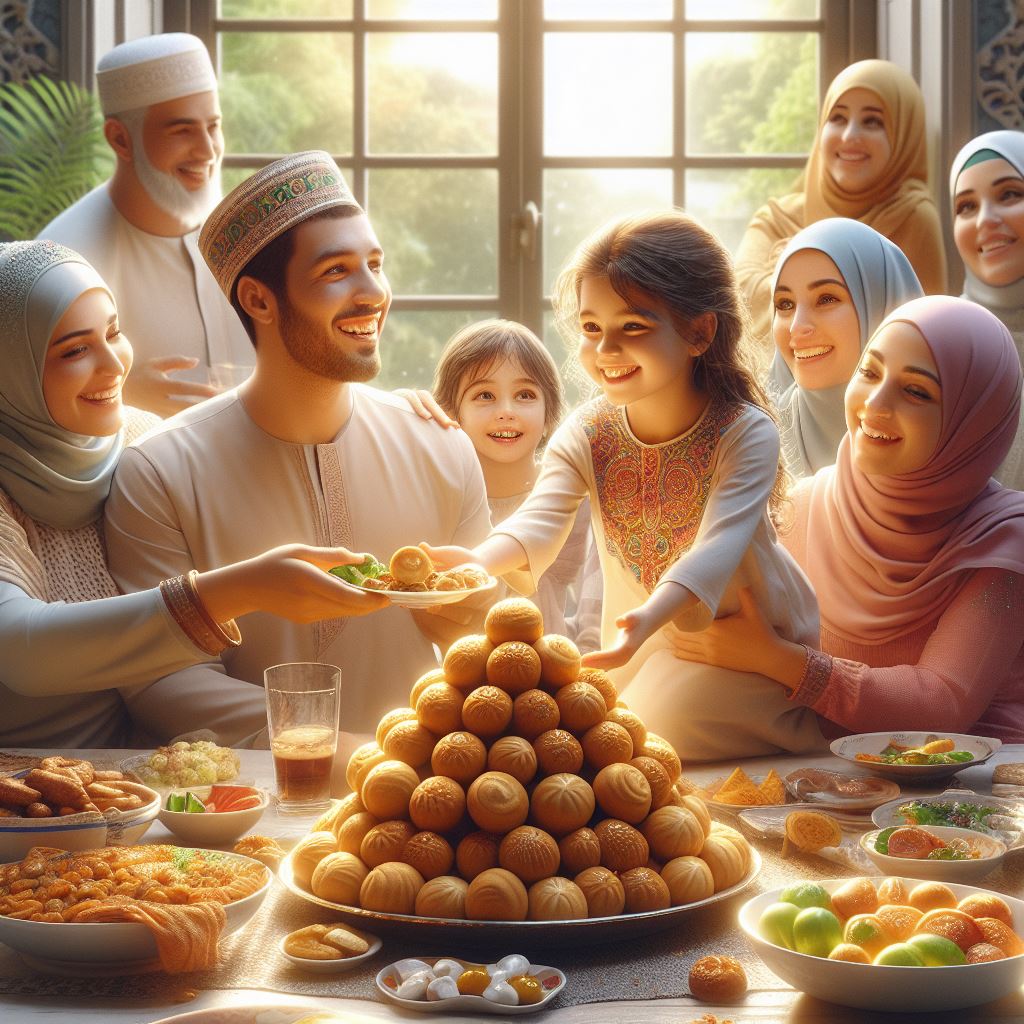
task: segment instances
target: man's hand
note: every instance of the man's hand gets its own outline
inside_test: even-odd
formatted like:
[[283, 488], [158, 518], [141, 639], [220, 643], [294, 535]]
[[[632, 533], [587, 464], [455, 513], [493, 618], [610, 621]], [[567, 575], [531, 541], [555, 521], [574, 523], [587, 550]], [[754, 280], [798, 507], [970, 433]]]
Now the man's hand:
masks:
[[169, 376], [173, 372], [195, 368], [199, 362], [196, 358], [174, 355], [135, 363], [125, 382], [124, 395], [127, 404], [149, 411], [166, 418], [196, 403], [196, 399], [205, 399], [220, 393], [220, 389], [208, 384], [182, 380]]

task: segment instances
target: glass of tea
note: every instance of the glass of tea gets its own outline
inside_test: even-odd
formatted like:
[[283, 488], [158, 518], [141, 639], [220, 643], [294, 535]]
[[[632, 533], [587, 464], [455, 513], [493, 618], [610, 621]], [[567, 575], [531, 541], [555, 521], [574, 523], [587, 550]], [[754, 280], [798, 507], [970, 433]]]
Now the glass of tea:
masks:
[[329, 805], [331, 774], [337, 744], [341, 670], [336, 666], [319, 663], [301, 662], [280, 664], [267, 668], [264, 674], [270, 743], [274, 761], [279, 809], [284, 812], [305, 813], [322, 809]]

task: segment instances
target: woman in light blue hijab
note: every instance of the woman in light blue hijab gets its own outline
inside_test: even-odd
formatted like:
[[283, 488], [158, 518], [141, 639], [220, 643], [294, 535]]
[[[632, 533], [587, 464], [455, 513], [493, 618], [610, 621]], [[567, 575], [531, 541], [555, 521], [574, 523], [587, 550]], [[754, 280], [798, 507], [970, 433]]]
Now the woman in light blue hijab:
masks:
[[795, 234], [780, 256], [772, 283], [773, 308], [772, 331], [776, 347], [768, 383], [779, 412], [782, 447], [790, 473], [797, 477], [809, 476], [835, 461], [838, 446], [847, 429], [844, 405], [845, 389], [874, 330], [893, 309], [925, 293], [908, 259], [896, 245], [864, 223], [846, 218], [831, 218], [817, 222]]

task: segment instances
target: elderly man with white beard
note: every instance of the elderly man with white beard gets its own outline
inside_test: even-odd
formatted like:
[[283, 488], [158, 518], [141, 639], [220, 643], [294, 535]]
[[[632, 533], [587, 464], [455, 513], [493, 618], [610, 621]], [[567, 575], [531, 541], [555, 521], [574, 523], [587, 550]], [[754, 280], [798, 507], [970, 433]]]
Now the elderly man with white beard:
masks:
[[38, 237], [57, 241], [84, 255], [110, 286], [119, 306], [121, 327], [135, 349], [135, 365], [124, 390], [127, 403], [166, 417], [218, 391], [208, 383], [210, 367], [222, 362], [250, 367], [255, 359], [250, 342], [197, 249], [199, 228], [220, 197], [220, 166], [223, 143], [216, 77], [206, 48], [197, 37], [183, 33], [168, 33], [122, 43], [103, 56], [97, 66], [97, 87], [105, 120], [103, 132], [117, 159], [113, 175], [46, 226]]

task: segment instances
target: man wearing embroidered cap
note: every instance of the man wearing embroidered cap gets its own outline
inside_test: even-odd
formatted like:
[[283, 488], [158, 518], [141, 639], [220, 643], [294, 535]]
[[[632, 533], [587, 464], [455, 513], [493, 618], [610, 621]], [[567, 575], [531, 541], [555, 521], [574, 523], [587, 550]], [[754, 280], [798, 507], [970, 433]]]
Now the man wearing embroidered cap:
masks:
[[114, 175], [44, 227], [39, 237], [58, 241], [83, 254], [109, 283], [117, 299], [123, 328], [136, 350], [136, 364], [125, 395], [133, 405], [167, 416], [217, 391], [207, 384], [210, 366], [220, 363], [251, 365], [254, 357], [245, 335], [198, 252], [198, 228], [220, 197], [219, 171], [223, 148], [216, 78], [206, 48], [197, 37], [179, 32], [136, 39], [113, 48], [98, 63], [96, 76], [107, 141], [116, 155]]
[[[125, 590], [145, 589], [180, 565], [199, 568], [226, 563], [286, 538], [290, 543], [320, 539], [386, 558], [399, 547], [436, 535], [458, 544], [488, 534], [489, 515], [482, 475], [472, 445], [463, 434], [420, 419], [403, 400], [366, 385], [380, 370], [379, 342], [391, 299], [380, 242], [329, 155], [308, 151], [274, 162], [238, 186], [205, 221], [199, 245], [221, 289], [233, 304], [255, 344], [256, 370], [242, 386], [182, 413], [122, 455], [107, 505], [106, 537], [112, 575]], [[457, 631], [446, 618], [392, 607], [368, 617], [298, 626], [257, 613], [238, 620], [245, 642], [222, 657], [229, 675], [261, 684], [264, 668], [281, 661], [322, 661], [343, 666], [342, 731], [371, 732], [382, 713], [406, 700], [410, 683], [437, 663], [431, 642], [449, 643]]]

